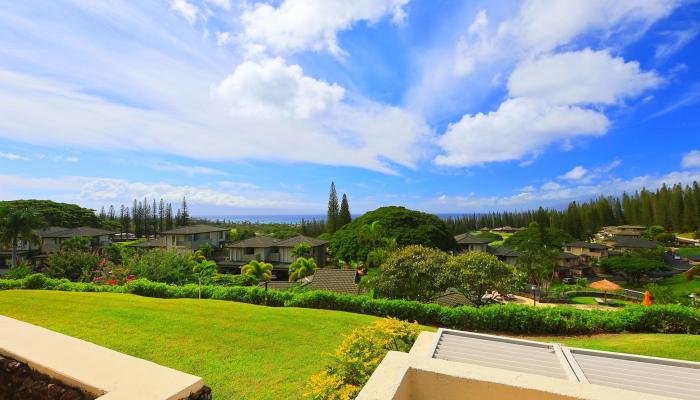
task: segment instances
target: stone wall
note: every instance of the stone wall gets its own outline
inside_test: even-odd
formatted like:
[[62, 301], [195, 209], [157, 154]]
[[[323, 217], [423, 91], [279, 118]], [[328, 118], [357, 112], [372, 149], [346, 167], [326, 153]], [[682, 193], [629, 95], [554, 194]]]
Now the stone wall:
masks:
[[73, 388], [44, 374], [34, 371], [25, 364], [10, 358], [0, 356], [0, 400], [92, 400], [97, 397], [84, 392], [76, 388]]

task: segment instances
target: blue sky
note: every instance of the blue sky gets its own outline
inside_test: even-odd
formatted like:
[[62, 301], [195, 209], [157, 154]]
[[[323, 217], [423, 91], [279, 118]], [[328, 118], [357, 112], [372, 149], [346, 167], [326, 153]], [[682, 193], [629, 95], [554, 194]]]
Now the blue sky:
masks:
[[131, 202], [134, 197], [162, 197], [175, 203], [186, 194], [196, 215], [323, 213], [331, 180], [349, 196], [352, 211], [357, 213], [394, 203], [431, 212], [472, 212], [552, 206], [604, 194], [700, 179], [700, 4], [696, 1], [648, 0], [472, 1], [442, 0], [287, 0], [267, 2], [224, 0], [185, 0], [134, 2], [77, 0], [37, 2], [0, 1], [0, 199], [45, 198], [93, 207]]

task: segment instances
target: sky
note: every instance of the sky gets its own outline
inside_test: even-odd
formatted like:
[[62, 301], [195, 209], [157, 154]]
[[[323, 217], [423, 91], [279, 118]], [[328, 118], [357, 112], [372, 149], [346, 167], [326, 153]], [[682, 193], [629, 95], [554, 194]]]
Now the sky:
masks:
[[400, 205], [433, 213], [465, 213], [564, 206], [569, 201], [700, 179], [700, 2], [673, 0], [559, 0], [495, 1], [429, 0], [283, 0], [275, 1], [205, 0], [101, 1], [86, 0], [18, 1], [0, 0], [0, 199], [40, 198], [75, 203], [88, 207], [128, 204], [135, 198], [153, 197], [176, 203], [186, 195], [193, 215], [324, 214], [331, 180], [348, 196], [353, 214], [388, 205]]

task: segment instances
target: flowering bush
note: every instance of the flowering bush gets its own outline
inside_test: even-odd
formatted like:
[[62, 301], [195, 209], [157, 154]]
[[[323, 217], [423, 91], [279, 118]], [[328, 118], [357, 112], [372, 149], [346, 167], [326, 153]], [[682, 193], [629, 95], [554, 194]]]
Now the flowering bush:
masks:
[[129, 269], [121, 266], [118, 266], [106, 258], [104, 258], [98, 263], [98, 267], [93, 272], [93, 277], [92, 282], [96, 284], [117, 285], [123, 285], [135, 279], [135, 275], [131, 274]]
[[408, 352], [421, 331], [420, 326], [416, 323], [410, 323], [391, 318], [385, 318], [363, 328], [356, 329], [344, 339], [340, 346], [335, 350], [333, 362], [323, 371], [310, 379], [307, 397], [313, 400], [348, 400], [354, 398], [389, 351], [397, 351]]

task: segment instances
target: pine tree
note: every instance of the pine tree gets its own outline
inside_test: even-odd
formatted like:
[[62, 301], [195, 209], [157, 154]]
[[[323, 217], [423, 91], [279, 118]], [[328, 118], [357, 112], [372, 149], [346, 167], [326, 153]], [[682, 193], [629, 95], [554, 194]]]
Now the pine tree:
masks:
[[130, 211], [128, 207], [126, 207], [125, 210], [124, 224], [124, 228], [123, 229], [124, 233], [130, 233], [131, 225], [131, 220]]
[[154, 235], [157, 236], [160, 231], [159, 230], [159, 224], [158, 213], [157, 204], [155, 199], [154, 197], [152, 204], [151, 216], [152, 230]]
[[170, 230], [173, 229], [174, 225], [173, 216], [172, 204], [168, 203], [166, 207], [166, 218], [165, 222], [166, 230]]
[[339, 212], [340, 214], [339, 206], [336, 189], [334, 182], [331, 183], [328, 203], [327, 218], [326, 223], [328, 233], [334, 233], [338, 229], [339, 221]]
[[107, 219], [107, 215], [105, 211], [105, 207], [103, 206], [102, 206], [100, 211], [98, 217], [100, 220], [105, 221]]
[[184, 226], [188, 226], [190, 217], [189, 215], [187, 202], [185, 197], [183, 197], [181, 211], [181, 221], [180, 225]]
[[165, 204], [163, 198], [161, 198], [159, 204], [158, 210], [159, 218], [159, 232], [161, 232], [165, 231], [165, 212], [166, 214]]
[[338, 229], [342, 227], [351, 222], [352, 219], [348, 201], [346, 194], [344, 193], [342, 197], [339, 213], [339, 218], [338, 216], [339, 222]]
[[150, 212], [150, 206], [146, 197], [143, 201], [142, 218], [142, 222], [143, 226], [144, 234], [146, 238], [150, 238], [152, 233], [151, 231]]

